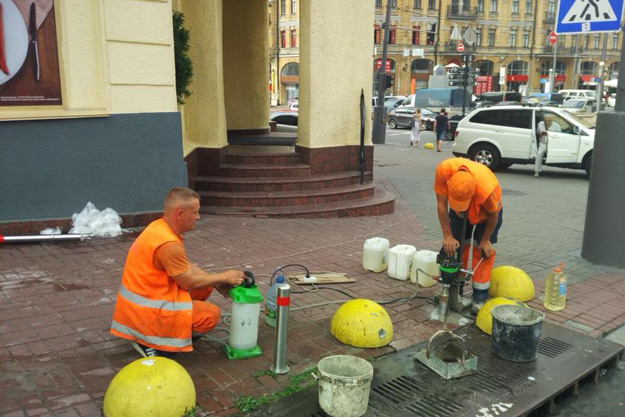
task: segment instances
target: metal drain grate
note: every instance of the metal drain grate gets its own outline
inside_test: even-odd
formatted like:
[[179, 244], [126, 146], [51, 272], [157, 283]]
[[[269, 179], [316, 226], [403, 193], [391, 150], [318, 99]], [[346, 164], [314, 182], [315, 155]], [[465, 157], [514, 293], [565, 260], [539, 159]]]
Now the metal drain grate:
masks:
[[574, 347], [573, 345], [567, 343], [553, 338], [548, 337], [543, 339], [539, 343], [538, 352], [549, 357], [554, 358], [561, 354], [566, 352]]
[[390, 406], [400, 411], [407, 411], [412, 415], [419, 417], [447, 417], [452, 415], [463, 408], [463, 405], [454, 401], [449, 398], [444, 398], [431, 392], [423, 386], [423, 382], [407, 376], [402, 376], [385, 383], [372, 389], [374, 395], [379, 395], [383, 401], [390, 402]]

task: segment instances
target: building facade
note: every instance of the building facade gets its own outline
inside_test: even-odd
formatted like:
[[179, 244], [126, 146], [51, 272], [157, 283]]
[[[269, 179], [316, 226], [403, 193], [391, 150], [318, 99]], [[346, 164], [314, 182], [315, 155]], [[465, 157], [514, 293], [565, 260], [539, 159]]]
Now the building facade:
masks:
[[[464, 42], [465, 50], [474, 55], [473, 66], [480, 68], [480, 76], [474, 92], [498, 91], [502, 89], [520, 91], [543, 91], [553, 65], [554, 49], [557, 49], [555, 82], [557, 89], [594, 88], [601, 69], [602, 51], [605, 42], [606, 58], [603, 66], [605, 79], [617, 78], [622, 40], [622, 34], [560, 35], [555, 45], [549, 44], [549, 35], [555, 26], [557, 0], [389, 0], [392, 8], [386, 69], [393, 78], [393, 85], [386, 93], [397, 95], [407, 95], [418, 89], [427, 87], [429, 78], [435, 65], [460, 64], [461, 54], [457, 52], [457, 40], [452, 40], [454, 29], [463, 36], [470, 27], [475, 34], [475, 45]], [[273, 3], [270, 61], [273, 74], [284, 70], [285, 66], [298, 61], [298, 44], [288, 36], [293, 30], [297, 31], [297, 0], [282, 0]], [[376, 9], [373, 27], [372, 73], [381, 66], [386, 0], [373, 0]], [[274, 89], [271, 102], [276, 105], [278, 96], [283, 103], [288, 96], [283, 91], [293, 79], [287, 78], [286, 84], [272, 78]], [[280, 29], [276, 30], [275, 21]]]

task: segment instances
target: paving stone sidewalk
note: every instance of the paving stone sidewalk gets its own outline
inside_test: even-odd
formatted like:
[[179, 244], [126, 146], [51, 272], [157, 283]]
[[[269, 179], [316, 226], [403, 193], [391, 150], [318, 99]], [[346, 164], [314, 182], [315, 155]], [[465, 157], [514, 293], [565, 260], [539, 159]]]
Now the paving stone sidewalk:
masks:
[[[127, 250], [136, 234], [125, 234], [117, 238], [99, 239], [76, 243], [0, 245], [0, 416], [100, 416], [105, 391], [114, 374], [138, 356], [127, 341], [111, 336], [108, 330]], [[350, 219], [284, 220], [216, 217], [204, 216], [184, 239], [189, 258], [205, 269], [235, 268], [250, 269], [257, 275], [261, 292], [266, 293], [270, 274], [275, 267], [289, 263], [302, 263], [310, 269], [346, 272], [358, 282], [339, 286], [354, 296], [378, 300], [391, 299], [412, 294], [416, 288], [414, 284], [389, 278], [385, 273], [375, 274], [362, 270], [362, 246], [367, 237], [378, 236], [389, 238], [392, 244], [413, 244], [419, 249], [439, 250], [439, 243], [429, 238], [405, 201], [398, 197], [396, 213], [386, 216]], [[339, 304], [293, 311], [289, 325], [288, 356], [292, 376], [315, 366], [322, 357], [334, 354], [353, 354], [367, 358], [390, 354], [427, 338], [442, 326], [432, 318], [435, 307], [422, 298], [385, 306], [393, 321], [395, 337], [391, 345], [380, 349], [364, 350], [344, 346], [329, 334], [329, 322]], [[237, 396], [256, 396], [281, 390], [287, 383], [288, 375], [275, 378], [267, 375], [273, 352], [273, 330], [261, 321], [258, 341], [265, 354], [257, 359], [227, 361], [220, 344], [200, 341], [193, 353], [181, 355], [176, 359], [190, 372], [195, 384], [200, 415], [224, 416], [239, 412], [234, 403]], [[625, 273], [593, 275], [569, 288], [567, 308], [559, 313], [547, 313], [547, 318], [598, 338], [625, 322]], [[293, 295], [291, 304], [295, 307], [346, 298], [335, 291], [322, 290]], [[537, 298], [531, 305], [541, 310], [542, 284], [537, 281]], [[212, 300], [228, 311], [231, 307], [230, 302], [217, 295]], [[432, 296], [438, 292], [437, 287], [418, 290], [418, 296]], [[390, 182], [382, 179], [377, 182], [392, 192], [397, 192]], [[301, 272], [294, 267], [286, 273]]]

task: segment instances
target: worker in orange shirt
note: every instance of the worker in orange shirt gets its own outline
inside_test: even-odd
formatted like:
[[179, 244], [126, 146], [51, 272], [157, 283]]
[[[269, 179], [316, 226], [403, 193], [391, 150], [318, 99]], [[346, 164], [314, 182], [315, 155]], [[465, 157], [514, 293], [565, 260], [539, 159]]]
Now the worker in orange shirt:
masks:
[[[437, 212], [443, 235], [443, 247], [446, 253], [451, 256], [462, 250], [463, 269], [467, 267], [472, 246], [472, 266], [474, 273], [472, 278], [473, 290], [472, 299], [473, 303], [472, 310], [476, 314], [487, 299], [490, 285], [490, 276], [495, 258], [495, 251], [491, 244], [497, 243], [497, 236], [503, 220], [501, 188], [494, 174], [482, 164], [463, 158], [450, 158], [440, 163], [437, 167], [435, 175], [435, 191], [437, 199]], [[464, 248], [460, 248], [463, 221], [466, 216], [468, 223], [466, 230]]]
[[189, 352], [193, 350], [192, 340], [213, 329], [219, 323], [221, 316], [219, 307], [206, 301], [215, 287], [225, 298], [230, 289], [242, 283], [245, 277], [243, 271], [231, 270], [216, 274], [207, 273], [188, 261], [182, 239], [183, 234], [193, 229], [195, 223], [199, 218], [200, 196], [190, 188], [176, 187], [169, 191], [164, 202], [164, 214], [162, 218], [151, 223], [137, 238], [129, 249], [118, 294], [111, 327], [111, 334], [130, 340], [134, 348], [143, 356], [171, 356], [171, 352]]

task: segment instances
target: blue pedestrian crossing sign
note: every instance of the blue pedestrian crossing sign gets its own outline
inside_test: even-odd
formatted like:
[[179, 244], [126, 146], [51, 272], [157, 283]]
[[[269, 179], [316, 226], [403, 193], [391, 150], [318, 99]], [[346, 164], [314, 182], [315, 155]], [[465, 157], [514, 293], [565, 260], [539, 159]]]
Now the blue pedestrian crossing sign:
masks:
[[555, 33], [560, 34], [587, 33], [612, 32], [617, 32], [621, 29], [625, 3], [625, 0], [560, 0], [556, 16], [556, 22]]

